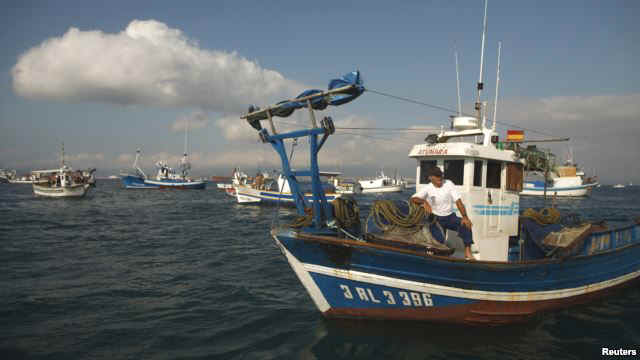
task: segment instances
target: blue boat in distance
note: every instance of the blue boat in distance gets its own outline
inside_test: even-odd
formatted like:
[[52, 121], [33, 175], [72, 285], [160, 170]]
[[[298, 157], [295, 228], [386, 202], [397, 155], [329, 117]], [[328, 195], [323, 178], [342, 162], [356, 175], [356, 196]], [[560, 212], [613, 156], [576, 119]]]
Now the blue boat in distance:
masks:
[[121, 181], [123, 186], [128, 189], [206, 189], [206, 181], [202, 180], [193, 180], [187, 175], [191, 167], [188, 161], [186, 151], [184, 154], [180, 164], [180, 172], [178, 172], [167, 165], [166, 162], [158, 161], [156, 164], [158, 171], [155, 178], [148, 178], [142, 169], [139, 167], [138, 162], [141, 155], [140, 149], [137, 149], [133, 167], [136, 173], [130, 174], [125, 172], [121, 173]]
[[[494, 117], [492, 126], [487, 126], [486, 101], [476, 102], [477, 116], [453, 116], [451, 124], [411, 149], [409, 156], [417, 161], [416, 178], [417, 192], [429, 184], [428, 170], [435, 166], [439, 167], [460, 193], [473, 225], [473, 259], [465, 259], [462, 240], [452, 231], [447, 232], [444, 245], [434, 241], [430, 230], [437, 224], [427, 220], [421, 207], [412, 207], [407, 215], [389, 208], [385, 202], [374, 202], [365, 227], [361, 223], [356, 201], [339, 199], [329, 204], [321, 184], [318, 163], [318, 153], [335, 129], [332, 118], [324, 117], [318, 124], [313, 111], [352, 101], [365, 91], [359, 72], [353, 72], [331, 82], [327, 91], [315, 90], [261, 109], [252, 106], [242, 118], [258, 131], [259, 138], [272, 146], [280, 157], [283, 175], [287, 178], [299, 217], [287, 224], [274, 224], [270, 233], [294, 272], [322, 315], [329, 318], [407, 320], [499, 325], [529, 320], [538, 313], [566, 307], [606, 296], [616, 289], [637, 282], [640, 277], [640, 220], [615, 230], [588, 222], [561, 225], [562, 216], [554, 209], [520, 211], [520, 193], [523, 189], [523, 160], [517, 150], [506, 150], [499, 146]], [[310, 112], [309, 128], [288, 132], [277, 132], [271, 117], [289, 115], [296, 109], [306, 107]], [[292, 169], [284, 141], [293, 141], [305, 137], [309, 146], [309, 169]], [[298, 177], [311, 177], [313, 201], [309, 201], [299, 187]], [[266, 119], [271, 131], [260, 125]], [[459, 142], [476, 138], [480, 141]]]

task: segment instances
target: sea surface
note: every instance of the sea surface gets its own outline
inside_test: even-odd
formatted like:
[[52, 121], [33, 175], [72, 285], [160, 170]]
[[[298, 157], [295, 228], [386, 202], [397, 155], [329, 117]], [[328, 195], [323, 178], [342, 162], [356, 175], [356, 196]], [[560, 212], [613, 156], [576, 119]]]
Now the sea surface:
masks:
[[[118, 181], [101, 180], [85, 199], [51, 199], [34, 197], [30, 185], [0, 184], [0, 359], [440, 359], [580, 359], [601, 358], [602, 347], [640, 350], [640, 287], [627, 288], [604, 300], [542, 315], [525, 324], [497, 328], [386, 321], [326, 320], [321, 316], [268, 234], [277, 207], [240, 206], [210, 183], [206, 191], [122, 190]], [[640, 215], [640, 186], [617, 189], [605, 186], [595, 189], [590, 198], [557, 201], [560, 209], [581, 214], [588, 219], [603, 219], [612, 224], [623, 223]], [[544, 205], [541, 198], [521, 198], [521, 207]], [[375, 196], [359, 198], [362, 213], [366, 214]], [[407, 199], [412, 192], [390, 195], [393, 199]], [[279, 209], [290, 216], [294, 210]]]

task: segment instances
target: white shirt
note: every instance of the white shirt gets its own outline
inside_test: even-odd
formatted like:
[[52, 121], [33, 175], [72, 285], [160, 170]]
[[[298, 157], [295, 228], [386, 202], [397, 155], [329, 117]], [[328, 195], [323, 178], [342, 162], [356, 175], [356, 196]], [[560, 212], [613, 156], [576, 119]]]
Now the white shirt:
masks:
[[438, 188], [431, 183], [427, 184], [421, 191], [415, 193], [412, 197], [416, 197], [427, 201], [431, 207], [434, 215], [441, 216], [447, 216], [454, 212], [454, 205], [457, 200], [461, 198], [452, 181], [448, 180], [444, 180], [442, 186]]

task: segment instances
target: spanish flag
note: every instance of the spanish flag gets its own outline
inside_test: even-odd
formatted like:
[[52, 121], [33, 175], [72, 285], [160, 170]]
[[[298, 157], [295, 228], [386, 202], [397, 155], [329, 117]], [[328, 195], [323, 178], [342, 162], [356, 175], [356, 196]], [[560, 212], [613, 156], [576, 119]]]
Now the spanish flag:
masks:
[[507, 136], [506, 141], [509, 142], [520, 142], [524, 141], [524, 131], [520, 130], [507, 130]]

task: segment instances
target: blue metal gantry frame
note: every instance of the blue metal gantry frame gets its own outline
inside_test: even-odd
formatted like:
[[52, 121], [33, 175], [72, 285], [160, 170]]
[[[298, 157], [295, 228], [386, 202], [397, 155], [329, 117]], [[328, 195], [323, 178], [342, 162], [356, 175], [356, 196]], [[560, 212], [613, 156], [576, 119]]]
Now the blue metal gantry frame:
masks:
[[[326, 228], [327, 223], [333, 219], [332, 207], [328, 204], [320, 178], [318, 163], [318, 153], [327, 139], [335, 130], [332, 119], [328, 117], [323, 118], [319, 128], [314, 115], [314, 110], [324, 110], [328, 105], [337, 106], [350, 102], [361, 95], [365, 90], [359, 70], [345, 74], [342, 78], [331, 80], [326, 91], [312, 89], [304, 92], [294, 99], [285, 100], [264, 109], [251, 106], [247, 114], [241, 116], [253, 127], [258, 130], [261, 140], [271, 144], [280, 157], [282, 165], [283, 174], [288, 182], [299, 215], [306, 217], [308, 209], [313, 209], [313, 228], [317, 231]], [[286, 153], [285, 140], [301, 138], [307, 136], [310, 149], [310, 168], [305, 170], [292, 170], [289, 158]], [[308, 108], [311, 124], [311, 128], [278, 134], [273, 123], [272, 116], [287, 117], [296, 109]], [[297, 177], [306, 176], [311, 178], [313, 201], [312, 208], [306, 201]], [[260, 120], [269, 120], [271, 134], [261, 126]], [[318, 140], [318, 135], [323, 135], [322, 139]]]
[[[320, 179], [318, 161], [318, 152], [321, 150], [322, 146], [330, 134], [330, 128], [315, 128], [299, 130], [281, 134], [270, 135], [266, 129], [260, 130], [260, 136], [263, 141], [270, 143], [281, 159], [283, 176], [287, 179], [299, 215], [305, 216], [310, 207], [298, 182], [297, 178], [302, 176], [311, 177], [312, 190], [314, 202], [310, 205], [313, 210], [313, 227], [317, 230], [324, 228], [333, 218], [331, 205], [327, 202], [323, 187]], [[284, 139], [295, 139], [307, 136], [310, 149], [310, 168], [303, 170], [292, 170], [286, 151], [285, 143]], [[330, 118], [323, 119], [324, 124], [331, 122]], [[318, 135], [323, 135], [322, 139], [318, 141]]]

